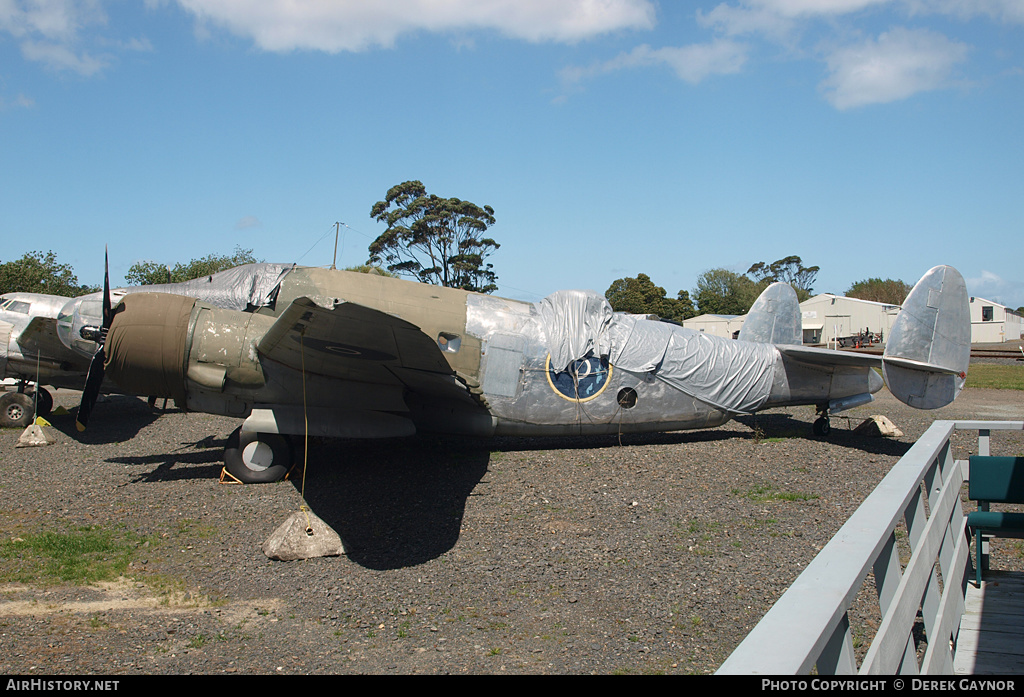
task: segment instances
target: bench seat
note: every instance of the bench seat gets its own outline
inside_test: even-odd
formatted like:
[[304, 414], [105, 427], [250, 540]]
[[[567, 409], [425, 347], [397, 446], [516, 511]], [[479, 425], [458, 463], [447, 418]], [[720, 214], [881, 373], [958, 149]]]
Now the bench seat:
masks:
[[974, 529], [980, 529], [986, 532], [994, 532], [1006, 537], [1013, 537], [1015, 532], [1024, 535], [1024, 513], [988, 511], [975, 511], [969, 513], [967, 517], [967, 527]]
[[978, 510], [968, 514], [966, 524], [968, 533], [976, 538], [976, 581], [981, 586], [983, 560], [982, 533], [994, 536], [1019, 538], [1024, 536], [1024, 513], [989, 511], [990, 503], [1024, 504], [1024, 457], [1002, 457], [973, 455], [969, 459], [969, 499], [978, 502]]

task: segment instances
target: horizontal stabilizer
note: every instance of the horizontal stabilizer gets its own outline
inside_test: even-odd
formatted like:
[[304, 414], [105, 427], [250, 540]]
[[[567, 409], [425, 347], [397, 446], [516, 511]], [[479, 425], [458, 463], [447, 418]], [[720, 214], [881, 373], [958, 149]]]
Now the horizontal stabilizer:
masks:
[[954, 375], [960, 375], [962, 371], [939, 365], [926, 363], [905, 359], [890, 357], [884, 359], [886, 365], [913, 370]]
[[971, 330], [967, 290], [963, 277], [952, 266], [937, 266], [927, 272], [908, 295], [890, 333], [883, 356], [883, 375], [892, 394], [908, 405], [923, 409], [935, 409], [951, 403], [963, 388], [969, 363]]
[[759, 296], [749, 311], [739, 335], [739, 340], [760, 343], [791, 345], [802, 345], [802, 325], [800, 308], [795, 290], [787, 283], [777, 282], [768, 286]]
[[795, 360], [814, 365], [828, 366], [867, 367], [874, 368], [881, 367], [881, 359], [876, 355], [792, 345], [782, 345], [776, 347], [780, 353]]

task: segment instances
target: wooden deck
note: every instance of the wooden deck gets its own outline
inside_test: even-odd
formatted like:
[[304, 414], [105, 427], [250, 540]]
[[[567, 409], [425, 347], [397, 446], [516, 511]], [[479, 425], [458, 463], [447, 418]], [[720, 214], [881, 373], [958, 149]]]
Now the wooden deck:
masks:
[[988, 571], [981, 588], [976, 588], [973, 583], [968, 584], [965, 602], [966, 612], [961, 622], [953, 670], [957, 675], [986, 674], [1024, 674], [1024, 573]]

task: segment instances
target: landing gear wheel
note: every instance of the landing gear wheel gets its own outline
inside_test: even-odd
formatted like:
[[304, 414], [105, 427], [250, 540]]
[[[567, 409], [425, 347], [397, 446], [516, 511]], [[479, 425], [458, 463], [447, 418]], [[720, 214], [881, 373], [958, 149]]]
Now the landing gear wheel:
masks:
[[812, 428], [813, 432], [816, 436], [826, 437], [830, 434], [831, 428], [829, 419], [827, 416], [823, 416], [814, 421]]
[[269, 483], [279, 481], [288, 473], [293, 461], [293, 452], [290, 442], [282, 435], [262, 433], [242, 435], [240, 426], [229, 436], [224, 453], [224, 460], [227, 471], [233, 476], [243, 483]]
[[0, 427], [17, 428], [24, 428], [30, 425], [33, 419], [33, 399], [24, 393], [10, 392], [0, 397]]
[[41, 387], [37, 387], [34, 391], [25, 392], [29, 399], [38, 399], [37, 410], [38, 416], [44, 417], [48, 416], [51, 412], [54, 404], [53, 397], [49, 391]]

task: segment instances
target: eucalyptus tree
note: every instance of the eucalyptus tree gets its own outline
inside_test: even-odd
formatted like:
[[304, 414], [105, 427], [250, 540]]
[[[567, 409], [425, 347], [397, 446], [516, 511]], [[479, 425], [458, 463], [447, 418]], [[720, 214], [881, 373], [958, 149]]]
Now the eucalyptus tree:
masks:
[[493, 208], [454, 198], [445, 198], [428, 193], [421, 181], [408, 181], [388, 189], [385, 199], [374, 204], [370, 213], [371, 217], [387, 226], [384, 232], [370, 244], [367, 264], [384, 267], [393, 273], [414, 278], [421, 282], [486, 293], [497, 290], [496, 275], [491, 264], [485, 261], [500, 245], [493, 239], [483, 235], [496, 221]]

